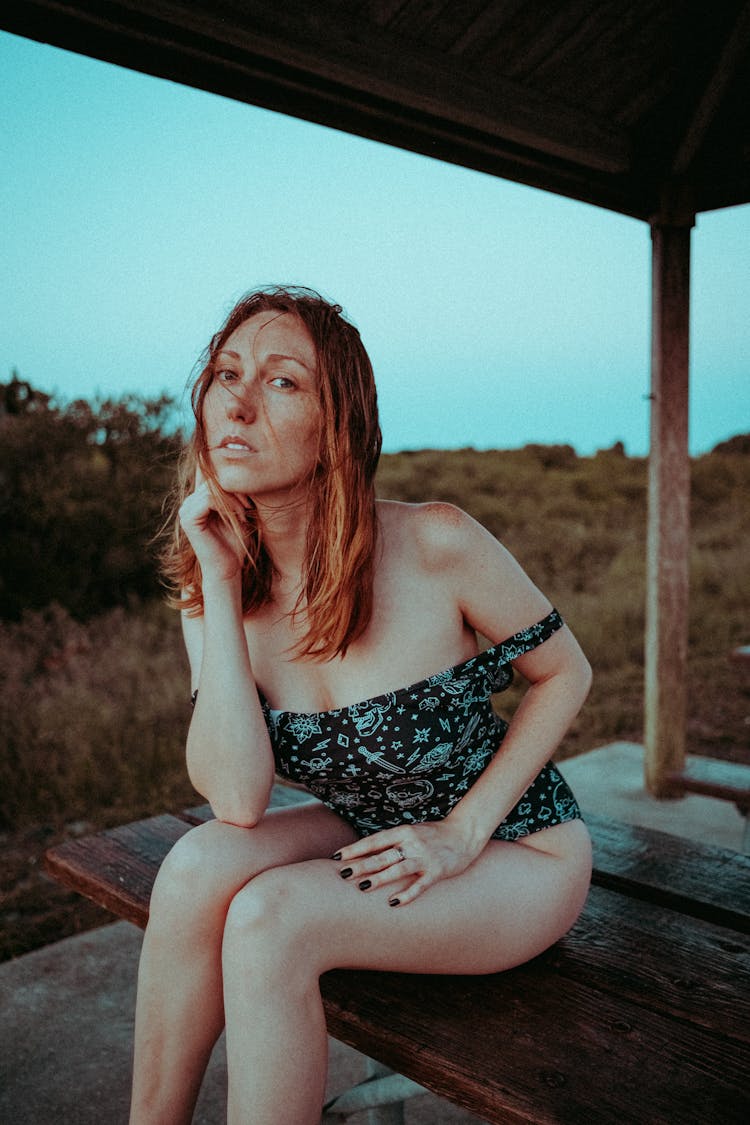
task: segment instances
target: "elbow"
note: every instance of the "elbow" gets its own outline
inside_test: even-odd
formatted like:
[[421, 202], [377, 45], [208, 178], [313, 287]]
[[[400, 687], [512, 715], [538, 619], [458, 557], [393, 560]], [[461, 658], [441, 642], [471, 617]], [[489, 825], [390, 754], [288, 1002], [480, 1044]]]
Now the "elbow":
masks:
[[208, 800], [215, 817], [218, 821], [237, 827], [248, 829], [255, 828], [262, 820], [268, 808], [270, 797], [270, 790], [264, 800], [260, 800], [257, 792], [246, 795], [244, 799], [241, 794], [205, 794]]
[[216, 819], [222, 822], [238, 827], [249, 829], [256, 827], [264, 817], [270, 802], [272, 782], [267, 785], [254, 785], [244, 790], [239, 786], [232, 787], [229, 791], [224, 791], [214, 783], [204, 781], [191, 773], [190, 779], [193, 786], [208, 802]]
[[217, 803], [210, 802], [216, 820], [229, 825], [249, 830], [257, 827], [264, 815], [265, 809], [256, 815], [247, 809], [233, 808], [229, 805], [225, 806]]

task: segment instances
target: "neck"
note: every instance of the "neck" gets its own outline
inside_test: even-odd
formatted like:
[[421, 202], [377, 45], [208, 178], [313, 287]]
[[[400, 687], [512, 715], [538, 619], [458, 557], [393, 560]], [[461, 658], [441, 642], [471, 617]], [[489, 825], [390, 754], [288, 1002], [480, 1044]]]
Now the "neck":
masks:
[[256, 502], [256, 509], [264, 541], [279, 577], [273, 585], [286, 590], [299, 590], [306, 548], [309, 519], [309, 505], [306, 497], [277, 505], [270, 503]]

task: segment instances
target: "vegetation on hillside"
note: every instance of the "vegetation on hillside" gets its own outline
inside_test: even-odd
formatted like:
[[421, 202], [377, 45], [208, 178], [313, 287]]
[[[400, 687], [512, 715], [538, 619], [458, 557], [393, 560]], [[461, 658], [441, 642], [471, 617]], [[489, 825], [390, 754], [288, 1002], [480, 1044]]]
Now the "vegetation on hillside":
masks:
[[181, 435], [170, 427], [174, 406], [169, 397], [104, 399], [92, 404], [82, 399], [63, 406], [16, 376], [0, 389], [0, 620], [18, 620], [25, 610], [42, 609], [55, 600], [81, 620], [133, 598], [155, 597], [160, 588], [148, 542], [158, 525], [164, 497], [173, 480], [173, 466]]
[[[150, 542], [161, 521], [163, 498], [171, 483], [179, 438], [170, 427], [172, 405], [167, 399], [110, 401], [61, 407], [17, 379], [0, 388], [0, 838], [9, 860], [1, 889], [7, 897], [2, 916], [6, 956], [92, 923], [102, 916], [76, 898], [38, 878], [39, 857], [48, 843], [82, 831], [197, 802], [184, 771], [184, 738], [189, 715], [187, 671], [177, 616], [163, 605]], [[616, 739], [641, 739], [645, 579], [646, 461], [626, 457], [620, 446], [583, 459], [569, 446], [531, 446], [512, 451], [425, 451], [383, 456], [377, 480], [380, 496], [408, 501], [449, 500], [466, 509], [503, 541], [570, 622], [593, 664], [595, 677], [590, 699], [559, 752], [560, 759]], [[696, 752], [748, 760], [750, 681], [746, 669], [727, 660], [730, 648], [750, 640], [747, 602], [750, 549], [750, 441], [744, 436], [693, 462], [689, 748]], [[512, 711], [523, 689], [518, 684], [497, 701], [503, 714]]]

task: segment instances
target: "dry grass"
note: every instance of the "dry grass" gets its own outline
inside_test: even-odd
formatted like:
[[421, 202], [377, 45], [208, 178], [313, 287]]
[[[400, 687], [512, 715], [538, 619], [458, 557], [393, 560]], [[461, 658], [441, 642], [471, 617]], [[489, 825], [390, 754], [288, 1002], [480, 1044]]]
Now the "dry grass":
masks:
[[[9, 956], [103, 920], [102, 913], [44, 880], [39, 858], [48, 843], [85, 831], [188, 805], [197, 799], [185, 776], [183, 746], [189, 713], [187, 672], [176, 615], [154, 603], [111, 611], [82, 625], [57, 606], [25, 616], [21, 623], [0, 625], [0, 828], [6, 857], [0, 955]], [[607, 450], [592, 458], [578, 458], [566, 447], [533, 447], [510, 452], [432, 451], [383, 457], [378, 488], [383, 497], [416, 501], [443, 498], [466, 508], [504, 542], [571, 623], [594, 667], [595, 678], [590, 700], [560, 750], [561, 759], [619, 738], [640, 740], [642, 732], [646, 464]], [[693, 521], [689, 739], [689, 750], [748, 761], [750, 682], [746, 669], [727, 660], [731, 647], [750, 641], [747, 598], [750, 546], [750, 460], [748, 456], [713, 453], [693, 464]], [[515, 686], [502, 700], [502, 711], [513, 708], [521, 690]]]

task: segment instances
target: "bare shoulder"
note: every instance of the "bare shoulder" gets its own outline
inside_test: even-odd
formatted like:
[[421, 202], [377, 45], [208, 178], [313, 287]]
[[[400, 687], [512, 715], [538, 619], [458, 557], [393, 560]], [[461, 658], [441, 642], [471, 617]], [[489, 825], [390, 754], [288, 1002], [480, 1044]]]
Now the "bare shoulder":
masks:
[[439, 582], [446, 596], [459, 607], [464, 619], [473, 627], [492, 640], [504, 639], [515, 631], [539, 620], [549, 611], [550, 604], [510, 552], [486, 529], [466, 512], [454, 505], [442, 502], [407, 504], [385, 502], [381, 521], [386, 537], [396, 544], [400, 561], [407, 561], [423, 575]]
[[432, 501], [418, 504], [393, 501], [379, 501], [379, 510], [382, 526], [387, 536], [412, 547], [430, 569], [452, 564], [465, 552], [476, 537], [485, 538], [489, 534], [473, 518], [455, 505], [440, 501]]

